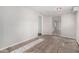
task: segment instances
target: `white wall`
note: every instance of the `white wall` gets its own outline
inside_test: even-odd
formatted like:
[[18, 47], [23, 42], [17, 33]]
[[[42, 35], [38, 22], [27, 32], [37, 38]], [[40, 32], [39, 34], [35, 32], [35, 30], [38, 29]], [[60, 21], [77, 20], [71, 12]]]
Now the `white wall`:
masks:
[[[38, 18], [39, 14], [31, 10], [26, 7], [0, 7], [0, 25], [1, 23], [0, 28], [0, 33], [3, 33], [0, 35], [1, 37], [0, 38], [0, 48], [6, 47], [13, 44], [20, 42], [24, 40], [29, 40], [31, 38], [37, 37], [38, 31]], [[3, 34], [3, 38], [1, 35]], [[2, 22], [3, 20], [3, 24]]]
[[43, 25], [41, 26], [43, 26], [42, 30], [42, 34], [44, 35], [48, 34], [46, 35], [52, 35], [53, 31], [53, 26], [52, 21], [52, 17], [47, 16], [43, 16]]
[[[3, 22], [2, 18], [3, 20], [2, 13], [2, 12], [0, 12], [0, 45], [1, 46], [3, 38], [3, 31], [4, 33], [3, 28]], [[2, 8], [0, 8], [0, 11], [3, 11], [2, 10]]]
[[69, 13], [69, 14], [62, 15], [61, 18], [61, 36], [63, 36], [71, 38], [75, 38], [76, 34], [76, 22], [75, 17], [73, 13]]
[[[61, 35], [59, 36], [69, 37], [70, 38], [74, 38], [72, 39], [76, 38], [76, 24], [75, 17], [73, 13], [69, 13], [69, 14], [62, 15], [61, 18], [61, 29], [60, 27]], [[47, 34], [48, 35], [52, 35], [54, 30], [53, 26], [52, 22], [53, 24], [53, 20], [52, 17], [47, 16], [43, 16], [43, 32], [42, 30], [43, 35]]]
[[76, 14], [76, 39], [79, 45], [79, 10]]

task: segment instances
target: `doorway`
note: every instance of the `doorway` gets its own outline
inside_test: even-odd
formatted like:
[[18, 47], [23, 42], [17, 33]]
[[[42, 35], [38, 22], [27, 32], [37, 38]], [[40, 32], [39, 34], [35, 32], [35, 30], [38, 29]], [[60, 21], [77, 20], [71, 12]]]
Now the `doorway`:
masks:
[[42, 16], [39, 16], [38, 25], [38, 36], [41, 36], [42, 34]]
[[53, 17], [53, 22], [52, 22], [54, 30], [53, 31], [53, 35], [60, 35], [61, 33], [61, 16], [57, 16]]

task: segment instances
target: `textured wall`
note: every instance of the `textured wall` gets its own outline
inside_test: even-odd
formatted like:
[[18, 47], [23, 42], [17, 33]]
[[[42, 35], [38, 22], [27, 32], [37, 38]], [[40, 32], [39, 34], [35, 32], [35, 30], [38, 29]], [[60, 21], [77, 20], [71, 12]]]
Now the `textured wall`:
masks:
[[53, 33], [55, 35], [60, 35], [61, 33], [61, 16], [57, 16], [53, 17], [53, 22], [52, 22], [54, 30]]

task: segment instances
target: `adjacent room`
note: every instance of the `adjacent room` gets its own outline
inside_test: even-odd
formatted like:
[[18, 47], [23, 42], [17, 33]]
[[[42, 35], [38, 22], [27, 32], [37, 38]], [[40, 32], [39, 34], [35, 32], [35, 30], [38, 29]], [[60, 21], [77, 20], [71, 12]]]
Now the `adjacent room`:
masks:
[[0, 6], [0, 53], [79, 53], [79, 6]]

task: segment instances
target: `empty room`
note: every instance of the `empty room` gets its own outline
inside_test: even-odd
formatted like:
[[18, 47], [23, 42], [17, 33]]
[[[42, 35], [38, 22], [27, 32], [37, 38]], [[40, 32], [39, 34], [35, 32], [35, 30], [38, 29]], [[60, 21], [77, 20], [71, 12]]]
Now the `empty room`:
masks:
[[0, 6], [0, 53], [79, 53], [79, 7], [77, 6]]

